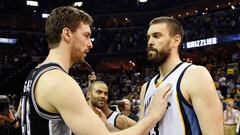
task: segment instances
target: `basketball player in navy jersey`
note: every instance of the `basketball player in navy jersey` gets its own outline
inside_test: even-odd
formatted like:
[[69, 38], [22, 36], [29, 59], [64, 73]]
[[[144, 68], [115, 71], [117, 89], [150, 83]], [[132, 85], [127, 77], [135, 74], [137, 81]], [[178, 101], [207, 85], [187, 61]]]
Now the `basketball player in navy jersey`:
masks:
[[[212, 79], [208, 71], [205, 67], [190, 64], [181, 61], [178, 53], [183, 37], [184, 33], [182, 25], [176, 20], [170, 17], [157, 17], [151, 21], [147, 32], [148, 54], [148, 59], [156, 64], [159, 69], [159, 73], [148, 82], [143, 85], [140, 96], [141, 101], [140, 106], [140, 117], [142, 118], [149, 115], [147, 111], [146, 111], [155, 92], [156, 87], [162, 87], [168, 83], [172, 83], [172, 92], [173, 92], [168, 101], [168, 107], [163, 119], [157, 123], [153, 129], [148, 134], [153, 135], [223, 135], [223, 115], [220, 102]], [[160, 104], [158, 108], [161, 108]]]
[[[120, 112], [117, 112], [110, 109], [107, 102], [108, 98], [108, 88], [107, 84], [102, 81], [95, 81], [93, 82], [92, 82], [89, 88], [88, 94], [87, 95], [88, 99], [88, 103], [91, 108], [95, 111], [95, 108], [101, 109], [104, 114], [106, 115], [108, 124], [109, 124], [114, 127], [121, 130], [121, 129], [125, 129], [130, 127], [136, 124], [136, 121], [133, 120], [124, 115], [120, 114]], [[96, 113], [98, 114], [98, 110]]]
[[[159, 89], [157, 93], [154, 97], [148, 110], [150, 115], [146, 117], [134, 126], [124, 130], [114, 133], [110, 133], [107, 128], [101, 120], [91, 109], [88, 105], [81, 89], [76, 81], [70, 76], [68, 74], [69, 69], [73, 64], [84, 61], [85, 58], [90, 50], [93, 46], [90, 38], [91, 36], [91, 31], [90, 27], [92, 23], [92, 17], [83, 11], [73, 7], [64, 6], [56, 8], [52, 11], [46, 21], [45, 32], [46, 30], [46, 36], [50, 50], [46, 59], [30, 72], [24, 86], [24, 92], [22, 102], [22, 115], [21, 119], [22, 133], [24, 135], [70, 135], [72, 130], [73, 134], [82, 135], [109, 135], [113, 134], [120, 135], [136, 135], [145, 134], [160, 120], [161, 120], [166, 110], [168, 97], [171, 95], [171, 86], [168, 86], [163, 89]], [[163, 106], [160, 110], [158, 107], [159, 105]], [[101, 117], [105, 115], [100, 115]]]

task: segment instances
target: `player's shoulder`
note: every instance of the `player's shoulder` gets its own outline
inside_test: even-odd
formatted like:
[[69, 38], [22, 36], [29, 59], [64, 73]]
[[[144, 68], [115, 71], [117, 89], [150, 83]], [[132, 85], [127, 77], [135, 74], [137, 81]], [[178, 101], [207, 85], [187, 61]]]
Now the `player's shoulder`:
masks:
[[199, 88], [205, 89], [205, 87], [209, 87], [213, 83], [212, 78], [208, 70], [203, 66], [195, 65], [193, 65], [188, 68], [190, 69], [187, 69], [185, 74], [184, 74], [182, 82], [183, 86], [186, 86], [188, 90], [198, 91]]
[[205, 74], [208, 73], [209, 73], [207, 69], [206, 68], [206, 67], [199, 65], [195, 65], [193, 64], [187, 69], [185, 74], [188, 75], [192, 76], [195, 75], [201, 75], [205, 73]]
[[209, 72], [205, 67], [197, 65], [193, 65], [189, 67], [184, 74], [182, 81], [182, 84], [188, 87], [188, 88], [192, 86], [194, 87], [200, 85], [201, 85], [207, 81], [211, 81], [211, 77]]
[[46, 87], [44, 88], [51, 89], [56, 89], [56, 88], [60, 90], [63, 88], [71, 88], [73, 86], [77, 85], [76, 81], [70, 76], [66, 73], [60, 70], [53, 70], [49, 71], [43, 74], [39, 80], [40, 85], [44, 85]]

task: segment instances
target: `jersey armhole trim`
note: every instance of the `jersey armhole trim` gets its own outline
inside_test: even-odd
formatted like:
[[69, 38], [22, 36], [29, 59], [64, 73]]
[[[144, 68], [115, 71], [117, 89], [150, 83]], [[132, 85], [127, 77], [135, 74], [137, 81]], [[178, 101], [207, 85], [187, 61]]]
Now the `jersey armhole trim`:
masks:
[[150, 84], [151, 80], [147, 82], [147, 85], [145, 89], [144, 98], [146, 95], [147, 91]]
[[120, 114], [117, 114], [114, 120], [114, 127], [117, 127], [117, 123], [116, 125], [117, 122], [116, 122], [119, 115]]
[[39, 72], [38, 73], [34, 79], [33, 82], [32, 87], [33, 85], [31, 92], [31, 96], [32, 94], [31, 98], [33, 105], [33, 106], [35, 109], [35, 110], [39, 115], [40, 116], [44, 118], [49, 120], [50, 119], [59, 119], [61, 118], [60, 113], [52, 113], [47, 111], [38, 105], [35, 99], [35, 85], [41, 76], [45, 73], [51, 70], [61, 70], [62, 72], [62, 68], [59, 66], [53, 65], [53, 66], [45, 68]]
[[191, 64], [187, 66], [180, 75], [178, 80], [177, 83], [176, 90], [177, 88], [177, 93], [179, 100], [183, 102], [185, 104], [190, 108], [193, 109], [193, 106], [187, 102], [187, 101], [182, 94], [180, 86], [182, 79], [183, 76], [185, 72], [192, 64]]

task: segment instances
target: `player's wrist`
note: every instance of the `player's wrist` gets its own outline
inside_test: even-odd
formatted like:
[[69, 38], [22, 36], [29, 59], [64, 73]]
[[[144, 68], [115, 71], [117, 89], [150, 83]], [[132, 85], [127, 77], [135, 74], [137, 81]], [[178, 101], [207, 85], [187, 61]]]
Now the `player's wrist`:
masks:
[[150, 120], [151, 121], [155, 123], [159, 121], [160, 119], [159, 115], [152, 113], [148, 115], [148, 117]]

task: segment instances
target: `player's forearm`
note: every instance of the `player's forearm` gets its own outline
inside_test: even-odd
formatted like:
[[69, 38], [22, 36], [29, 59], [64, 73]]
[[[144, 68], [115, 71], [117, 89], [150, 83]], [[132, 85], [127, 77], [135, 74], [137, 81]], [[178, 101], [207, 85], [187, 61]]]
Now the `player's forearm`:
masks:
[[125, 130], [119, 131], [121, 132], [114, 133], [114, 135], [127, 135], [125, 134], [134, 135], [146, 135], [155, 125], [158, 121], [156, 120], [158, 119], [151, 116], [146, 116], [148, 117], [145, 117], [136, 124], [136, 125]]
[[211, 130], [207, 129], [204, 131], [202, 131], [202, 135], [224, 135], [224, 130], [221, 128], [217, 129], [209, 129]]
[[215, 119], [209, 119], [210, 121], [200, 124], [200, 125], [202, 132], [203, 135], [224, 135], [224, 128], [223, 126], [224, 124], [222, 116], [221, 117], [217, 117], [217, 115]]

